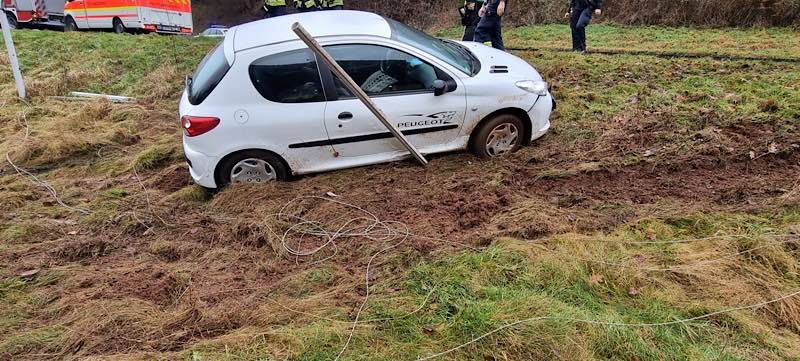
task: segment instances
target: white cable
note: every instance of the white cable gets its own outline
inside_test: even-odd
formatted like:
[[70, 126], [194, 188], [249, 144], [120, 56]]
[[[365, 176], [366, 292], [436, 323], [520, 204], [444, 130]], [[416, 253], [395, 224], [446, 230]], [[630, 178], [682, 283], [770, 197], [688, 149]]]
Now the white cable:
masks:
[[[281, 245], [288, 254], [297, 257], [305, 257], [312, 256], [330, 247], [334, 248], [333, 254], [314, 263], [324, 262], [338, 254], [337, 241], [346, 238], [364, 238], [380, 243], [393, 242], [372, 255], [367, 264], [364, 277], [365, 287], [365, 296], [359, 307], [354, 319], [347, 339], [335, 360], [339, 360], [346, 351], [352, 341], [361, 316], [370, 297], [370, 271], [373, 263], [380, 255], [398, 247], [408, 240], [411, 236], [409, 227], [404, 223], [393, 221], [383, 221], [374, 214], [358, 206], [348, 203], [329, 198], [316, 196], [305, 196], [296, 198], [284, 205], [276, 216], [279, 220], [296, 221], [281, 235]], [[361, 212], [365, 215], [345, 220], [336, 230], [329, 230], [322, 222], [310, 220], [296, 214], [289, 214], [286, 209], [295, 204], [307, 200], [316, 200], [332, 203]], [[293, 234], [298, 234], [302, 237], [307, 236], [323, 237], [324, 241], [321, 245], [306, 251], [290, 246], [287, 242], [287, 238]]]

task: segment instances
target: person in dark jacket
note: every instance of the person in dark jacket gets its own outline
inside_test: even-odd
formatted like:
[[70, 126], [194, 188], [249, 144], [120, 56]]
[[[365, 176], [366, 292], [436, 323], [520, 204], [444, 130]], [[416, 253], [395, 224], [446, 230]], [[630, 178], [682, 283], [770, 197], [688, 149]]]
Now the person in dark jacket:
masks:
[[569, 6], [569, 10], [564, 18], [570, 18], [570, 22], [572, 33], [573, 50], [585, 54], [587, 53], [586, 42], [586, 28], [592, 20], [593, 14], [602, 15], [603, 0], [570, 0]]
[[474, 41], [482, 43], [491, 41], [492, 47], [501, 50], [505, 50], [502, 37], [502, 31], [501, 18], [505, 13], [507, 0], [487, 0], [481, 8], [479, 12], [480, 20], [475, 30]]
[[464, 33], [462, 39], [464, 41], [474, 41], [475, 30], [481, 17], [478, 14], [484, 3], [484, 0], [465, 0], [464, 6], [459, 9], [461, 15], [462, 23], [464, 27]]

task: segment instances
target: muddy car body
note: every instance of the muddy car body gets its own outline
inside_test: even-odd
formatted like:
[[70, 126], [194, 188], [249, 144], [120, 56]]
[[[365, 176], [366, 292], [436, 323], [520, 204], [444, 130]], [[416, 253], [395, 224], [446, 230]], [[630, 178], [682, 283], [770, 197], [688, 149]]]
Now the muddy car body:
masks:
[[549, 116], [556, 106], [546, 83], [532, 66], [516, 56], [476, 43], [439, 40], [395, 21], [366, 12], [340, 11], [299, 14], [258, 21], [231, 28], [222, 43], [207, 56], [187, 83], [180, 105], [181, 124], [184, 129], [183, 143], [192, 178], [203, 187], [214, 188], [237, 182], [263, 182], [298, 175], [394, 161], [409, 157], [408, 153], [379, 120], [370, 113], [291, 30], [292, 23], [300, 22], [368, 94], [417, 149], [426, 154], [469, 149], [483, 157], [502, 156], [544, 135], [550, 127]]

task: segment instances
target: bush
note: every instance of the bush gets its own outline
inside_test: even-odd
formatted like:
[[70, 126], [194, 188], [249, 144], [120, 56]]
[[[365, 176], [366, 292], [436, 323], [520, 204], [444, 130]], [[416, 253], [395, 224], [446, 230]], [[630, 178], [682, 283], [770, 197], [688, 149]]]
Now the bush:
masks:
[[[606, 0], [606, 14], [597, 20], [636, 25], [644, 24], [678, 26], [783, 26], [800, 25], [800, 0]], [[406, 0], [383, 1], [373, 0], [345, 0], [347, 8], [371, 11], [426, 29], [454, 26], [458, 25], [458, 16], [456, 10], [464, 1], [460, 0], [425, 2]], [[199, 30], [211, 22], [235, 24], [259, 18], [263, 0], [195, 0], [194, 4], [196, 25]], [[515, 0], [509, 3], [508, 25], [518, 25], [538, 23], [564, 22], [563, 17], [567, 7], [567, 0]]]

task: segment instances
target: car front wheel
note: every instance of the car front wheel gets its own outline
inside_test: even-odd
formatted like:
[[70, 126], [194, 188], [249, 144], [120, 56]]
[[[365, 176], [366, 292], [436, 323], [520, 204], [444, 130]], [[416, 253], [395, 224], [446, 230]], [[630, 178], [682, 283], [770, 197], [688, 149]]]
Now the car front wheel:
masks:
[[524, 130], [522, 121], [516, 116], [511, 114], [502, 114], [494, 117], [482, 125], [477, 131], [473, 137], [470, 146], [473, 153], [480, 158], [486, 158], [503, 157], [518, 150], [523, 144], [523, 138]]
[[64, 30], [66, 32], [71, 32], [79, 30], [75, 21], [72, 17], [67, 17], [65, 21]]
[[263, 151], [252, 150], [241, 152], [224, 160], [219, 166], [217, 174], [217, 184], [220, 188], [230, 184], [254, 184], [265, 183], [273, 181], [282, 181], [288, 179], [288, 172], [282, 161], [276, 156], [270, 153]]

